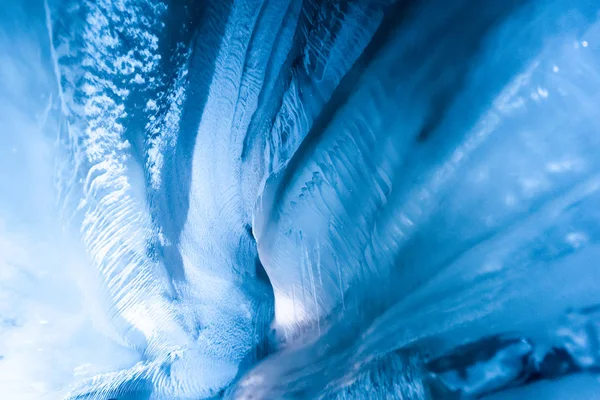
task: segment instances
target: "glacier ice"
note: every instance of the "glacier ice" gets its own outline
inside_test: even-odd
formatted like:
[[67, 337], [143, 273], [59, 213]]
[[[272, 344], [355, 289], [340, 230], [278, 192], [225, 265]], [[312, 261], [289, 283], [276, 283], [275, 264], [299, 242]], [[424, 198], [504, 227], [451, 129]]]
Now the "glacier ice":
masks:
[[21, 399], [388, 398], [591, 398], [598, 395], [600, 348], [598, 225], [600, 126], [596, 104], [600, 101], [600, 5], [591, 0], [508, 0], [503, 2], [371, 0], [229, 0], [206, 2], [179, 0], [8, 0], [0, 3], [0, 168], [0, 397]]

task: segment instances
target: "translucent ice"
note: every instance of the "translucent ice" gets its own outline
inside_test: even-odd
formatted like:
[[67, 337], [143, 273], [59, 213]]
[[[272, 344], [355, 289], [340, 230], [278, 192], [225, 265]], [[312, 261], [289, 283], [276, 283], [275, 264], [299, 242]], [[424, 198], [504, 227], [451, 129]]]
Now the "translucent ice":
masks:
[[0, 13], [0, 398], [49, 398], [148, 399], [253, 398], [415, 398], [532, 396], [543, 398], [579, 391], [587, 399], [596, 388], [600, 354], [598, 326], [599, 258], [600, 121], [596, 107], [600, 100], [600, 5], [590, 0], [508, 0], [503, 2], [370, 0], [326, 1], [30, 0], [2, 2]]

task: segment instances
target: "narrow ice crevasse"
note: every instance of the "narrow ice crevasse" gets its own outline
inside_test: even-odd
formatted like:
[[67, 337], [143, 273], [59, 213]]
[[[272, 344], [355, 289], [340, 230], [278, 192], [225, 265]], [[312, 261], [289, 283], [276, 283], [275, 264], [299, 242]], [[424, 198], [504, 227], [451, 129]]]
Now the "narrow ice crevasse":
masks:
[[600, 278], [592, 262], [598, 258], [598, 119], [599, 7], [589, 0], [562, 1], [514, 0], [474, 5], [472, 1], [317, 0], [184, 2], [167, 0], [34, 0], [0, 5], [0, 118], [3, 122], [0, 164], [0, 397], [31, 399], [56, 397], [165, 399], [232, 398], [411, 398], [527, 396], [535, 387], [549, 399], [580, 381], [593, 388], [583, 373], [594, 374], [598, 367], [597, 291]]

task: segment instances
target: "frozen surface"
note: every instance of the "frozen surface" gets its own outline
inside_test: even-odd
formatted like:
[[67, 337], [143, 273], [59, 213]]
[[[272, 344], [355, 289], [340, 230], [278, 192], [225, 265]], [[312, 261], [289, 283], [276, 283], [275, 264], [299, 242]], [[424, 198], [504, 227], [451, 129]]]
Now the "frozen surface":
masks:
[[576, 375], [557, 381], [544, 381], [516, 389], [513, 389], [484, 398], [490, 400], [521, 400], [535, 398], [540, 398], [550, 400], [581, 400], [585, 399], [594, 400], [600, 398], [600, 382], [597, 376], [593, 375]]
[[600, 364], [600, 268], [600, 157], [600, 5], [590, 0], [512, 0], [503, 2], [358, 0], [334, 2], [311, 0], [191, 2], [175, 0], [7, 0], [0, 4], [0, 378], [0, 398], [43, 399], [360, 398], [424, 399], [451, 396], [500, 398], [594, 398]]

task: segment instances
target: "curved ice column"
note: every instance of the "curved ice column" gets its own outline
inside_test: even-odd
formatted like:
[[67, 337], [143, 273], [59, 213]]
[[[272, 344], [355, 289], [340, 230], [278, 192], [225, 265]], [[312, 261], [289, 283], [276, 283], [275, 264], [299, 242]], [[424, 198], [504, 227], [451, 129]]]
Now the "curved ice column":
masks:
[[[169, 166], [165, 164], [164, 174], [170, 181], [165, 182], [166, 241], [166, 258], [177, 289], [189, 313], [187, 317], [195, 330], [192, 334], [196, 343], [206, 356], [198, 362], [198, 375], [220, 370], [220, 376], [208, 376], [206, 382], [216, 389], [222, 389], [233, 380], [241, 368], [245, 368], [257, 357], [254, 353], [268, 316], [268, 292], [256, 276], [256, 252], [253, 239], [243, 216], [244, 203], [240, 191], [242, 175], [240, 156], [244, 135], [262, 83], [270, 52], [257, 46], [275, 38], [266, 32], [281, 24], [288, 6], [284, 1], [266, 5], [258, 2], [221, 2], [208, 6], [192, 52], [188, 76], [188, 94], [185, 101], [177, 144]], [[227, 368], [214, 368], [214, 360], [223, 360]], [[190, 370], [186, 379], [195, 380], [195, 374]]]
[[[355, 278], [346, 274], [362, 275], [365, 269], [377, 270], [377, 266], [369, 266], [365, 246], [373, 239], [371, 231], [385, 209], [396, 209], [388, 200], [392, 185], [399, 186], [400, 167], [410, 155], [411, 145], [414, 140], [422, 141], [436, 125], [457, 96], [470, 68], [468, 61], [476, 56], [487, 33], [499, 17], [510, 11], [511, 5], [491, 7], [482, 17], [462, 30], [450, 26], [469, 16], [466, 4], [458, 3], [426, 24], [430, 8], [412, 6], [399, 1], [387, 11], [387, 17], [360, 58], [341, 83], [285, 170], [270, 179], [257, 213], [255, 233], [258, 239], [259, 251], [275, 290], [285, 294], [276, 299], [276, 317], [280, 324], [293, 323], [295, 318], [314, 320], [327, 315], [343, 298], [343, 293]], [[436, 42], [433, 38], [443, 29], [449, 29], [442, 40]], [[423, 25], [430, 26], [430, 37], [421, 32]], [[446, 62], [462, 56], [464, 61]], [[343, 268], [340, 263], [357, 264]], [[431, 41], [435, 49], [427, 48]], [[293, 218], [300, 213], [303, 218]]]
[[[435, 355], [462, 344], [500, 331], [537, 332], [571, 307], [583, 307], [597, 302], [597, 233], [598, 169], [598, 122], [595, 111], [600, 81], [597, 72], [600, 57], [594, 41], [599, 37], [598, 6], [591, 2], [507, 2], [474, 6], [465, 2], [430, 2], [406, 9], [401, 3], [389, 11], [373, 40], [340, 86], [286, 168], [268, 181], [254, 221], [260, 256], [275, 291], [277, 325], [293, 332], [297, 323], [324, 323], [323, 336], [275, 355], [241, 381], [238, 394], [252, 393], [266, 398], [287, 395], [317, 396], [326, 385], [329, 392], [347, 384], [372, 357], [403, 348], [423, 348]], [[350, 323], [331, 316], [333, 311], [345, 314]]]
[[[253, 164], [259, 163], [258, 167], [262, 174], [252, 177], [244, 182], [243, 190], [247, 192], [247, 186], [252, 188], [252, 197], [245, 202], [252, 205], [253, 210], [256, 197], [262, 190], [262, 182], [267, 175], [283, 168], [302, 141], [343, 77], [358, 58], [373, 35], [383, 16], [388, 1], [361, 1], [359, 2], [342, 2], [336, 5], [317, 2], [306, 2], [302, 4], [301, 15], [289, 53], [283, 63], [279, 66], [281, 70], [274, 79], [272, 87], [266, 86], [261, 95], [261, 101], [249, 127], [245, 140], [242, 157], [247, 168]], [[253, 229], [254, 235], [262, 235], [261, 230]]]

